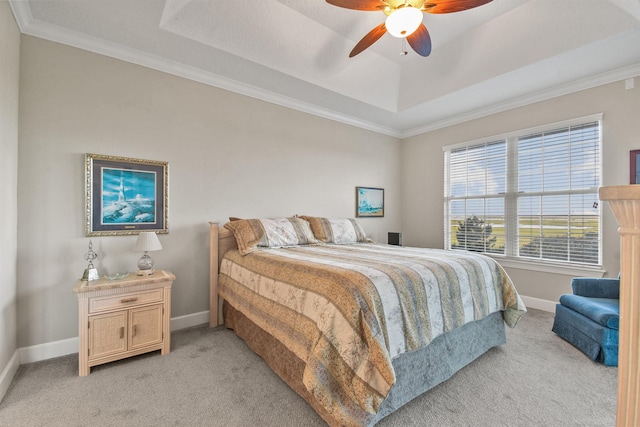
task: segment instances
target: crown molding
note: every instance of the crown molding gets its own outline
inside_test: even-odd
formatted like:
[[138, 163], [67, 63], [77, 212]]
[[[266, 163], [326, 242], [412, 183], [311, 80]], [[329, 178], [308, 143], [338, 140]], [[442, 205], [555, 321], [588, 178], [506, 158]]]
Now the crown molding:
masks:
[[405, 130], [381, 125], [344, 114], [225, 77], [155, 55], [75, 32], [33, 19], [28, 1], [11, 0], [9, 2], [21, 33], [60, 43], [184, 78], [273, 104], [396, 138], [403, 139], [527, 105], [640, 75], [640, 63], [630, 66], [586, 78], [524, 96], [515, 98], [468, 112], [456, 115], [424, 125]]
[[30, 7], [27, 1], [10, 0], [9, 5], [13, 13], [21, 33], [25, 33], [25, 30], [29, 23], [33, 22], [33, 18]]
[[87, 35], [75, 32], [33, 19], [28, 2], [24, 1], [9, 1], [21, 33], [74, 47], [177, 76], [253, 98], [295, 110], [397, 138], [401, 136], [400, 130], [345, 115], [283, 95], [254, 86], [221, 76], [152, 54], [123, 46]]
[[552, 88], [539, 91], [535, 93], [501, 102], [487, 107], [467, 113], [453, 116], [446, 119], [434, 122], [427, 125], [413, 128], [405, 131], [401, 133], [401, 138], [403, 139], [473, 120], [485, 117], [494, 114], [562, 96], [634, 77], [640, 76], [640, 64], [629, 66], [592, 76]]

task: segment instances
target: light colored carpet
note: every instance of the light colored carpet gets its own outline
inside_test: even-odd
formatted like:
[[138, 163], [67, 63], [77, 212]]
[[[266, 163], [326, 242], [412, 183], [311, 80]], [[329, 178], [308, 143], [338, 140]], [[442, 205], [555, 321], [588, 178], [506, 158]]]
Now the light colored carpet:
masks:
[[[202, 326], [172, 333], [172, 353], [163, 357], [156, 352], [92, 368], [89, 377], [78, 377], [77, 354], [21, 366], [0, 406], [0, 426], [321, 426], [325, 424], [310, 407], [290, 389], [232, 332], [220, 327], [212, 329]], [[615, 426], [617, 369], [596, 364], [551, 332], [552, 314], [530, 309], [514, 330], [507, 330], [507, 344], [491, 350], [442, 384], [381, 421], [377, 426]]]

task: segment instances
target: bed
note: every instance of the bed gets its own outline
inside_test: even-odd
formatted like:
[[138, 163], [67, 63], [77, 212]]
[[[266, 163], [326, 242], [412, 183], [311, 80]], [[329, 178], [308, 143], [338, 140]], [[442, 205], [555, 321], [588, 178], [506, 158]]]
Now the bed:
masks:
[[221, 228], [217, 222], [210, 223], [210, 326], [222, 324], [231, 329], [256, 353], [331, 426], [371, 426], [416, 397], [441, 383], [491, 348], [505, 343], [505, 323], [513, 328], [526, 309], [506, 273], [493, 259], [479, 254], [376, 244], [368, 240], [355, 220], [301, 217], [272, 220], [249, 220], [231, 221]]

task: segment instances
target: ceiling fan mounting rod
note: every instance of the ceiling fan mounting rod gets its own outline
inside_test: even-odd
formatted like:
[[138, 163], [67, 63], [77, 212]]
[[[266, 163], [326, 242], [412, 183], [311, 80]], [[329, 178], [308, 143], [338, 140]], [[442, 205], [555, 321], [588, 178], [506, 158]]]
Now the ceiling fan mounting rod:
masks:
[[404, 8], [409, 7], [415, 7], [411, 2], [410, 0], [405, 0], [404, 3], [399, 4], [395, 6], [393, 6], [387, 3], [387, 6], [384, 8], [383, 12], [388, 16], [397, 11]]

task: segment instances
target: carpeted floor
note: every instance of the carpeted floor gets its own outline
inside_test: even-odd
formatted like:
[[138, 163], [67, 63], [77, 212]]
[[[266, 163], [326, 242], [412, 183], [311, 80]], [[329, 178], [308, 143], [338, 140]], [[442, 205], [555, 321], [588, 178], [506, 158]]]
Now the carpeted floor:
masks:
[[[21, 366], [0, 406], [0, 426], [297, 426], [321, 426], [325, 424], [306, 403], [291, 390], [254, 354], [232, 332], [220, 327], [213, 329], [203, 326], [172, 333], [172, 353], [163, 357], [156, 352], [96, 367], [88, 377], [78, 377], [77, 354]], [[444, 383], [408, 404], [379, 423], [381, 427], [402, 426], [615, 426], [617, 369], [596, 364], [551, 332], [552, 314], [530, 309], [514, 330], [507, 329], [507, 344], [491, 350]]]

